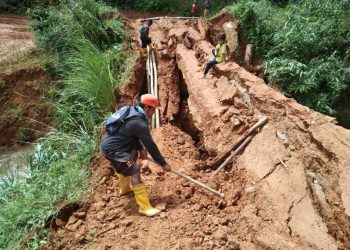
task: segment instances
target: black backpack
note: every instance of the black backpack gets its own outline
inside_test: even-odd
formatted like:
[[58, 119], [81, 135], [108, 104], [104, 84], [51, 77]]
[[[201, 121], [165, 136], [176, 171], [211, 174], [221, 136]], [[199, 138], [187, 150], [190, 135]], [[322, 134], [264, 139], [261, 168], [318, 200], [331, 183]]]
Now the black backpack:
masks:
[[109, 136], [110, 135], [114, 135], [127, 120], [129, 120], [129, 118], [127, 118], [130, 112], [131, 106], [124, 106], [108, 118], [106, 122], [106, 130]]

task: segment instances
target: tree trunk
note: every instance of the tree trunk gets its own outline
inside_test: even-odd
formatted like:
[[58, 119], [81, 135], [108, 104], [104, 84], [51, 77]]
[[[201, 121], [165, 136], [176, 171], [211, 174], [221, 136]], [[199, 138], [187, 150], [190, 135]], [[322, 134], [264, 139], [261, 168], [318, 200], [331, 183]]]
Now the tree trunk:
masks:
[[244, 68], [249, 71], [250, 71], [251, 67], [252, 69], [251, 63], [253, 52], [253, 46], [254, 48], [253, 44], [247, 44], [245, 53], [244, 62]]

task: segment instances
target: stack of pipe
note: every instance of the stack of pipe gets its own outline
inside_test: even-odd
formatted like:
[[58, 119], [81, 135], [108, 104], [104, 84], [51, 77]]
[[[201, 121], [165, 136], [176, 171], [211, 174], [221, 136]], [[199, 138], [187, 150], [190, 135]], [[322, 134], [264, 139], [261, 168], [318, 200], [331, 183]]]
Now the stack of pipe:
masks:
[[[148, 53], [147, 61], [146, 65], [148, 74], [147, 73], [148, 85], [148, 93], [152, 94], [158, 98], [158, 91], [157, 72], [156, 63], [155, 59], [154, 52], [153, 50], [149, 50]], [[152, 117], [151, 122], [151, 127], [154, 128], [159, 128], [160, 126], [160, 114], [158, 109], [157, 109]]]

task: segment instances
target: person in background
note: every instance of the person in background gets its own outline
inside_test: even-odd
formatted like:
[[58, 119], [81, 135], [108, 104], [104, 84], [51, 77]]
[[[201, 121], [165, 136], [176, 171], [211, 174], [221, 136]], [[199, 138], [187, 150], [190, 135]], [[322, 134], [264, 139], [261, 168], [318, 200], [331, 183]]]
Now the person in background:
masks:
[[197, 8], [196, 6], [197, 2], [198, 1], [194, 0], [191, 7], [191, 16], [194, 17], [196, 16]]
[[140, 52], [141, 56], [146, 56], [147, 54], [147, 49], [146, 51], [147, 46], [150, 46], [150, 49], [153, 49], [153, 47], [151, 43], [152, 42], [149, 36], [149, 31], [150, 27], [153, 23], [153, 21], [151, 20], [146, 20], [142, 25], [139, 31], [140, 34], [141, 46]]
[[207, 64], [205, 68], [204, 74], [202, 78], [205, 78], [208, 72], [212, 66], [216, 64], [221, 63], [225, 60], [228, 54], [228, 50], [227, 46], [225, 42], [226, 37], [227, 36], [223, 33], [218, 36], [218, 44], [212, 51], [213, 54], [215, 58], [207, 63]]
[[210, 11], [211, 7], [211, 0], [205, 0], [204, 3], [204, 16], [208, 15]]
[[139, 213], [148, 216], [153, 216], [161, 212], [150, 204], [147, 190], [144, 183], [142, 183], [141, 178], [140, 169], [136, 162], [138, 155], [145, 157], [147, 154], [143, 147], [144, 146], [156, 163], [160, 165], [164, 171], [171, 171], [171, 167], [164, 158], [152, 138], [148, 124], [149, 118], [151, 118], [156, 109], [160, 108], [159, 103], [156, 97], [150, 94], [144, 94], [134, 106], [125, 106], [120, 109], [114, 114], [110, 118], [118, 119], [122, 117], [123, 122], [121, 126], [114, 130], [107, 129], [109, 120], [107, 120], [106, 127], [108, 133], [102, 138], [100, 146], [101, 151], [105, 158], [110, 161], [118, 174], [120, 190], [120, 195], [124, 195], [130, 192], [133, 192], [137, 203], [139, 207]]

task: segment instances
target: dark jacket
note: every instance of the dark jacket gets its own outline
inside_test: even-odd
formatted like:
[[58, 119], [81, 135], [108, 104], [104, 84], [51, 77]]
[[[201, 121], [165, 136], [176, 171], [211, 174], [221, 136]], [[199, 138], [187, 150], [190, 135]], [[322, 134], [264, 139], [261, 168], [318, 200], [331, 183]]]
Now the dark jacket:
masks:
[[204, 6], [206, 9], [210, 9], [211, 5], [211, 1], [209, 0], [205, 0], [204, 5]]
[[148, 119], [147, 115], [142, 112], [142, 110], [138, 110], [136, 107], [132, 107], [129, 114], [126, 119], [126, 123], [121, 126], [119, 130], [115, 134], [111, 135], [105, 135], [101, 142], [101, 151], [106, 155], [113, 156], [116, 161], [123, 162], [130, 160], [133, 148], [138, 150], [142, 147], [140, 143], [141, 142], [150, 154], [155, 161], [161, 166], [165, 166], [166, 162], [152, 138], [148, 124]]
[[149, 27], [146, 21], [141, 27], [139, 31], [141, 39], [142, 38], [148, 38], [149, 36]]

